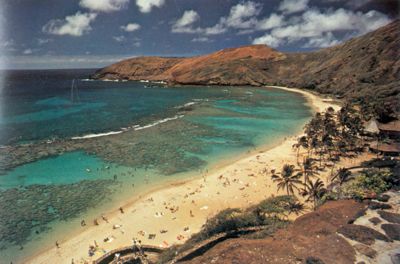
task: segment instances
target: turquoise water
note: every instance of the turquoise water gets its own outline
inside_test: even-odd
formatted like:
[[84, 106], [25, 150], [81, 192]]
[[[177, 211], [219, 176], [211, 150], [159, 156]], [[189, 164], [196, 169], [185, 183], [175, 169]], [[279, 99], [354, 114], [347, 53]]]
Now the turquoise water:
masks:
[[[86, 73], [81, 71], [12, 72], [8, 77], [0, 98], [0, 145], [6, 145], [12, 148], [0, 148], [0, 211], [0, 253], [8, 262], [12, 260], [16, 263], [22, 258], [34, 252], [59, 228], [61, 235], [67, 223], [74, 223], [83, 218], [91, 218], [118, 203], [162, 182], [191, 177], [200, 171], [211, 168], [222, 160], [231, 159], [260, 146], [277, 144], [285, 137], [295, 134], [312, 114], [303, 97], [297, 94], [274, 89], [243, 87], [180, 87], [148, 86], [138, 82], [125, 82], [121, 83], [92, 81], [82, 81]], [[120, 134], [82, 139], [71, 139], [91, 134], [106, 133], [112, 131], [124, 131]], [[73, 79], [77, 87], [72, 94], [71, 84]], [[18, 250], [22, 246], [27, 250]]]
[[108, 179], [113, 179], [112, 171], [118, 170], [120, 173], [125, 172], [130, 172], [132, 168], [114, 165], [107, 163], [95, 156], [88, 155], [80, 151], [71, 152], [58, 156], [40, 160], [22, 165], [16, 168], [5, 175], [0, 177], [0, 189], [5, 189], [21, 187], [32, 185], [61, 185], [77, 183], [81, 181], [89, 180]]

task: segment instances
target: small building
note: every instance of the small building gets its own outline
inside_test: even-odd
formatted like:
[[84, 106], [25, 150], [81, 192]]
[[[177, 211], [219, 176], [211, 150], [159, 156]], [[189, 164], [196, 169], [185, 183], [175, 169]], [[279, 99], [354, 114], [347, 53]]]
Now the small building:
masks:
[[376, 153], [380, 153], [384, 155], [391, 156], [400, 156], [400, 143], [396, 142], [387, 143], [379, 142], [372, 142], [369, 146], [369, 147], [371, 151]]
[[377, 121], [373, 119], [371, 119], [371, 120], [364, 124], [364, 133], [367, 135], [375, 135], [379, 134], [380, 130], [379, 130]]
[[378, 127], [380, 131], [380, 133], [389, 137], [390, 138], [400, 140], [400, 120], [396, 120], [385, 124], [381, 123], [378, 123]]

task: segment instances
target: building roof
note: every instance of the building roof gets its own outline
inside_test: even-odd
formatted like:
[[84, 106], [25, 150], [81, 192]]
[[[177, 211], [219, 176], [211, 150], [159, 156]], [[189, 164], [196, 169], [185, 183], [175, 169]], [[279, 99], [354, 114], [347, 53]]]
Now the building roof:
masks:
[[394, 153], [400, 153], [400, 143], [395, 142], [389, 143], [380, 143], [374, 142], [370, 144], [370, 148], [373, 150], [381, 152]]
[[386, 131], [400, 132], [400, 120], [396, 120], [385, 124], [381, 123], [378, 124], [378, 128], [381, 130]]
[[365, 124], [364, 127], [364, 131], [365, 131], [369, 133], [374, 133], [378, 134], [379, 132], [378, 124], [377, 124], [376, 120], [371, 120]]

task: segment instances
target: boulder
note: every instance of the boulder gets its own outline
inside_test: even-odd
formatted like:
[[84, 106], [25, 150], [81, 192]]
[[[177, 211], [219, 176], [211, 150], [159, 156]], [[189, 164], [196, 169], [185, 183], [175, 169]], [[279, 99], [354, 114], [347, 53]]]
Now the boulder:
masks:
[[363, 244], [358, 244], [354, 245], [354, 247], [359, 253], [366, 256], [370, 258], [373, 258], [377, 255], [377, 251], [372, 248], [367, 246]]
[[374, 224], [375, 225], [376, 225], [382, 222], [382, 220], [381, 219], [377, 217], [372, 217], [374, 218], [370, 218], [369, 221], [370, 222]]
[[349, 224], [342, 227], [337, 232], [352, 240], [354, 240], [367, 245], [372, 245], [375, 241], [376, 240], [380, 240], [388, 242], [391, 240], [383, 234], [371, 228], [359, 225], [349, 225]]
[[388, 237], [394, 240], [400, 240], [400, 225], [398, 224], [382, 224], [381, 228], [383, 229]]
[[400, 224], [400, 214], [393, 213], [385, 211], [378, 211], [378, 213], [382, 219], [383, 219], [391, 223], [393, 223]]

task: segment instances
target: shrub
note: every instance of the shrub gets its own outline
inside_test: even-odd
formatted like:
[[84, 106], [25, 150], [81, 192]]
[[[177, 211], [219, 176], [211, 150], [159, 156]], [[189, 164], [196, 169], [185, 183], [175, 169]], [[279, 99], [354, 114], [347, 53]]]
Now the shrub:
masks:
[[270, 217], [279, 218], [279, 216], [286, 215], [290, 213], [289, 209], [291, 204], [297, 202], [297, 198], [295, 196], [287, 195], [281, 195], [283, 196], [272, 197], [262, 201], [256, 206], [256, 210], [258, 210], [262, 213]]
[[223, 210], [213, 217], [207, 220], [206, 224], [202, 228], [200, 232], [194, 235], [182, 245], [168, 248], [159, 258], [159, 263], [164, 263], [170, 261], [177, 255], [193, 247], [198, 243], [207, 239], [219, 233], [235, 231], [241, 228], [259, 226], [266, 226], [265, 229], [254, 234], [254, 238], [263, 238], [273, 233], [277, 230], [286, 226], [289, 222], [278, 217], [291, 213], [291, 205], [297, 203], [297, 197], [286, 195], [283, 196], [272, 197], [263, 201], [257, 205], [244, 211], [237, 208], [231, 208]]
[[379, 169], [368, 169], [361, 172], [361, 174], [357, 176], [354, 180], [345, 184], [342, 189], [344, 196], [346, 197], [358, 199], [363, 199], [372, 193], [377, 194], [383, 193], [389, 189], [393, 186], [394, 179], [392, 171], [388, 169], [377, 170]]

